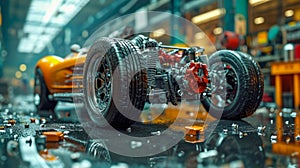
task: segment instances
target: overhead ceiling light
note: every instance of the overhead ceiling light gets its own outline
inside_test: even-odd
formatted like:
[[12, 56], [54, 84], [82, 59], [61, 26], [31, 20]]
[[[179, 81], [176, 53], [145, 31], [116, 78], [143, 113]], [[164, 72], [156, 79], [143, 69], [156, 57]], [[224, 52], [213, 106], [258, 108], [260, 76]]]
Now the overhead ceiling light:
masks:
[[254, 19], [254, 23], [258, 25], [264, 23], [264, 17], [258, 17]]
[[46, 13], [43, 18], [43, 20], [42, 20], [44, 24], [46, 24], [50, 21], [51, 17], [55, 15], [58, 10], [60, 5], [61, 5], [62, 1], [63, 0], [52, 0], [50, 6], [47, 8]]
[[269, 1], [271, 0], [249, 0], [250, 5], [252, 6], [256, 6], [264, 3]]
[[26, 38], [22, 38], [20, 41], [19, 45], [18, 46], [18, 51], [21, 52], [29, 53], [30, 52], [33, 50], [34, 44], [30, 39]]
[[28, 37], [28, 39], [33, 40], [38, 40], [39, 38], [39, 34], [30, 34]]
[[82, 37], [84, 38], [88, 37], [89, 33], [87, 30], [83, 30], [85, 31], [82, 31]]
[[37, 21], [38, 22], [42, 20], [43, 18], [43, 12], [42, 14], [38, 13], [31, 13], [27, 15], [26, 20], [27, 21]]
[[214, 20], [222, 16], [226, 13], [226, 10], [223, 8], [219, 8], [202, 14], [196, 16], [192, 18], [192, 22], [196, 24], [204, 23], [211, 20]]
[[54, 35], [52, 34], [57, 34], [60, 29], [56, 27], [47, 27], [44, 29], [44, 33], [47, 34], [49, 34]]
[[26, 22], [23, 28], [23, 33], [24, 31], [25, 36], [21, 38], [20, 43], [19, 41], [18, 51], [22, 53], [40, 53], [44, 49], [47, 44], [51, 42], [66, 24], [68, 24], [71, 19], [90, 1], [88, 0], [46, 0], [48, 1], [42, 0], [32, 0], [29, 9], [28, 13], [26, 17]]
[[26, 71], [27, 69], [27, 68], [26, 64], [22, 64], [19, 66], [19, 70], [22, 72]]
[[39, 25], [27, 24], [29, 23], [25, 24], [24, 28], [23, 29], [24, 32], [27, 33], [32, 33], [39, 34], [43, 32], [44, 31], [44, 27], [38, 26]]
[[45, 47], [45, 45], [38, 45], [34, 48], [33, 52], [35, 53], [39, 53], [42, 52]]
[[292, 10], [286, 10], [285, 12], [285, 16], [288, 17], [290, 17], [294, 15], [294, 11]]
[[219, 35], [223, 33], [223, 28], [221, 27], [216, 27], [216, 29], [215, 27], [213, 31], [214, 35]]
[[33, 0], [31, 3], [29, 10], [29, 11], [34, 13], [35, 12], [39, 12], [43, 11], [45, 13], [46, 10], [47, 12], [47, 8], [50, 6], [51, 2], [52, 1], [47, 0], [49, 1], [39, 0]]
[[18, 70], [15, 74], [15, 77], [18, 79], [22, 78], [22, 73], [19, 71]]
[[72, 11], [76, 10], [76, 8], [75, 4], [66, 4], [62, 5], [59, 9], [60, 12], [67, 12], [72, 13]]

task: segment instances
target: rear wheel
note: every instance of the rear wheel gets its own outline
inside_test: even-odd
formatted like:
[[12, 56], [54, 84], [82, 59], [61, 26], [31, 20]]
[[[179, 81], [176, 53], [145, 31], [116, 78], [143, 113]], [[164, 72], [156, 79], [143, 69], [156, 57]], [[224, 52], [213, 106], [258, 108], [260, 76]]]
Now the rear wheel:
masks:
[[118, 128], [128, 128], [134, 121], [138, 119], [146, 101], [147, 91], [147, 76], [146, 72], [143, 68], [144, 63], [143, 58], [140, 54], [139, 49], [131, 42], [127, 40], [104, 38], [102, 38], [93, 44], [88, 53], [87, 56], [84, 67], [84, 78], [83, 82], [84, 90], [84, 103], [90, 117], [95, 123], [101, 126], [105, 126], [107, 123]]
[[37, 69], [35, 74], [34, 91], [34, 103], [38, 111], [45, 110], [49, 110], [53, 111], [57, 103], [56, 101], [53, 101], [49, 99], [49, 91], [45, 83], [43, 75], [40, 69]]
[[217, 52], [210, 56], [209, 61], [210, 71], [214, 73], [216, 78], [214, 84], [214, 79], [212, 79], [212, 88], [217, 87], [222, 85], [222, 89], [218, 88], [216, 93], [212, 92], [212, 97], [208, 97], [202, 101], [203, 105], [207, 111], [209, 111], [212, 116], [219, 117], [226, 119], [240, 119], [252, 115], [258, 107], [262, 98], [264, 85], [263, 76], [259, 65], [255, 62], [251, 56], [244, 53], [226, 50], [222, 50]]

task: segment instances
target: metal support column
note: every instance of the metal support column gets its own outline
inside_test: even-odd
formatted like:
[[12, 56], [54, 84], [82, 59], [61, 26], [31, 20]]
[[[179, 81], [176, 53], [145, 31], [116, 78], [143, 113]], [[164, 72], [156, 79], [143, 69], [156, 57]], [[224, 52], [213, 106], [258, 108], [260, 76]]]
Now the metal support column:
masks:
[[226, 11], [226, 13], [224, 17], [224, 30], [229, 31], [233, 31], [234, 33], [234, 21], [235, 9], [235, 5], [234, 5], [236, 1], [237, 0], [224, 0], [223, 3], [224, 7]]
[[[179, 24], [177, 19], [175, 17], [171, 17], [170, 24], [170, 32], [172, 36], [171, 39], [170, 43], [173, 44], [183, 43], [177, 38], [174, 37], [180, 37], [183, 35], [180, 32], [180, 26], [185, 26]], [[181, 16], [181, 6], [182, 0], [171, 0], [171, 12], [172, 14], [177, 16]]]
[[[248, 0], [223, 0], [223, 7], [225, 8], [226, 12], [226, 13], [224, 17], [224, 30], [226, 31], [230, 31], [245, 35], [247, 32], [248, 9]], [[237, 22], [244, 22], [245, 24], [243, 28], [243, 29], [247, 29], [244, 31], [238, 30], [242, 28], [241, 27], [236, 25], [237, 24], [242, 24]]]

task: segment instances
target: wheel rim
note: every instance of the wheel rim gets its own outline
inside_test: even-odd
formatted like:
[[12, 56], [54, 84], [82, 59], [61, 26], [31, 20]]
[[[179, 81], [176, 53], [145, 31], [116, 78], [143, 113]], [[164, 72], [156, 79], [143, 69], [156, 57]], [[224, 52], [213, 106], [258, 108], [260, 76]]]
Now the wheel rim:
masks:
[[226, 97], [225, 106], [229, 106], [234, 100], [237, 94], [238, 82], [237, 76], [235, 71], [232, 67], [232, 66], [228, 64], [224, 64], [224, 68], [226, 72]]
[[217, 107], [225, 107], [231, 105], [234, 100], [236, 97], [238, 89], [238, 80], [235, 69], [229, 64], [227, 63], [223, 63], [216, 65], [212, 65], [213, 69], [217, 69], [220, 71], [215, 72], [216, 79], [216, 84], [214, 84], [217, 89], [215, 89], [215, 94], [211, 99], [210, 101], [214, 103]]
[[109, 59], [108, 58], [104, 58], [100, 63], [97, 68], [95, 77], [94, 78], [94, 88], [95, 98], [96, 104], [100, 111], [104, 114], [105, 114], [110, 105], [112, 97], [112, 70]]
[[41, 95], [40, 97], [41, 93], [41, 84], [39, 78], [39, 76], [37, 76], [35, 80], [34, 91], [34, 103], [37, 107], [39, 105], [41, 100]]

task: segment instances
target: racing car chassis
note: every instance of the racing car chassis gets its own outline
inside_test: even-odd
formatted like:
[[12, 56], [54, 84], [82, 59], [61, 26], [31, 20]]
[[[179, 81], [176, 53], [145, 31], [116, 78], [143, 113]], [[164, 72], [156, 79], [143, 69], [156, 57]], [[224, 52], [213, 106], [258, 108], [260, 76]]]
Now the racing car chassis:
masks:
[[[89, 49], [83, 66], [82, 83], [82, 98], [87, 112], [92, 120], [99, 125], [103, 125], [104, 122], [99, 121], [102, 117], [110, 124], [115, 127], [125, 128], [131, 125], [140, 115], [144, 107], [145, 103], [171, 103], [177, 106], [181, 100], [186, 99], [197, 100], [201, 101], [206, 110], [213, 116], [228, 119], [239, 119], [253, 114], [259, 105], [262, 98], [263, 90], [263, 77], [259, 65], [247, 54], [241, 52], [228, 50], [221, 50], [216, 52], [209, 56], [204, 55], [204, 48], [198, 47], [192, 47], [188, 48], [163, 45], [155, 40], [142, 35], [138, 35], [131, 40], [112, 38], [102, 38], [96, 41]], [[46, 108], [54, 107], [57, 100], [63, 100], [52, 94], [53, 99], [44, 100], [42, 107]], [[42, 74], [37, 70], [36, 82], [41, 83], [42, 78]], [[40, 87], [44, 94], [49, 94], [46, 86], [41, 85]], [[38, 101], [36, 105], [41, 105]]]

